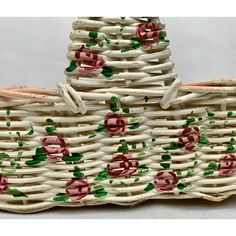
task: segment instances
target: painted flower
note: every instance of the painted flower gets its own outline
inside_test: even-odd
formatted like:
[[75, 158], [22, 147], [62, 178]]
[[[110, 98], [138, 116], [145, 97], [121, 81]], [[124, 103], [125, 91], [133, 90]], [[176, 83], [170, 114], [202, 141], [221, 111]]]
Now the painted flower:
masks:
[[136, 36], [139, 37], [146, 39], [154, 39], [158, 38], [161, 31], [158, 25], [159, 24], [157, 24], [153, 22], [150, 22], [146, 23], [142, 23], [138, 24], [136, 32]]
[[112, 176], [122, 176], [129, 177], [135, 172], [136, 172], [139, 165], [138, 161], [132, 160], [132, 155], [130, 154], [114, 154], [112, 158], [113, 163], [108, 164], [107, 167], [109, 169], [108, 174]]
[[236, 169], [236, 155], [234, 154], [226, 154], [224, 155], [220, 158], [220, 162], [218, 166], [219, 175], [224, 176], [228, 176], [234, 174]]
[[69, 154], [68, 145], [65, 140], [65, 139], [54, 136], [49, 136], [42, 138], [41, 143], [42, 143], [42, 147], [45, 153], [46, 153], [49, 160], [59, 160], [64, 156], [70, 155]]
[[8, 184], [7, 178], [1, 174], [0, 175], [0, 193], [4, 192], [7, 188]]
[[66, 187], [66, 192], [70, 197], [71, 201], [77, 201], [87, 196], [91, 191], [91, 186], [87, 181], [79, 179], [80, 178], [73, 178], [67, 182]]
[[79, 50], [75, 52], [75, 58], [77, 59], [76, 63], [78, 68], [78, 71], [83, 73], [84, 72], [90, 72], [95, 71], [105, 66], [105, 61], [102, 56], [97, 54], [86, 52], [84, 46], [81, 46]]
[[178, 179], [175, 173], [171, 171], [159, 171], [154, 177], [154, 182], [155, 188], [159, 191], [169, 191], [173, 190], [178, 182]]
[[104, 120], [104, 125], [107, 130], [109, 133], [114, 135], [117, 134], [122, 134], [125, 130], [125, 128], [128, 123], [127, 119], [122, 116], [122, 114], [117, 113], [113, 113], [111, 112], [107, 114]]
[[179, 138], [178, 141], [180, 144], [184, 145], [184, 148], [189, 151], [193, 150], [196, 146], [197, 141], [200, 139], [200, 131], [198, 127], [196, 126], [192, 127], [189, 127], [184, 129], [178, 133]]

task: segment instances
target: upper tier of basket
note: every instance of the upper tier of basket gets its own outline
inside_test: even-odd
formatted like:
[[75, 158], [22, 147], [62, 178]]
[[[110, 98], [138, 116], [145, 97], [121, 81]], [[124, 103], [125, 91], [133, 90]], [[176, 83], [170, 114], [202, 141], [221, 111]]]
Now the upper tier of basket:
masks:
[[82, 90], [86, 90], [90, 88], [119, 87], [139, 88], [141, 87], [147, 89], [154, 86], [169, 86], [176, 78], [176, 74], [172, 72], [174, 65], [169, 59], [171, 52], [169, 48], [169, 42], [166, 37], [165, 25], [161, 24], [159, 17], [116, 17], [112, 18], [108, 17], [88, 17], [79, 19], [73, 23], [73, 30], [70, 36], [71, 42], [69, 46], [67, 57], [70, 61], [70, 65], [66, 68], [65, 72], [68, 78], [66, 81], [74, 87], [77, 86]]

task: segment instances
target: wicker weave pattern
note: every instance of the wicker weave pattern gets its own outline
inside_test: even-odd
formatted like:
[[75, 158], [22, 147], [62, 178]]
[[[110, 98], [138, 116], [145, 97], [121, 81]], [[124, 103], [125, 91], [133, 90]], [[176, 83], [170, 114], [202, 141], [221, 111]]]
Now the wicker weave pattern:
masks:
[[236, 122], [235, 117], [235, 88], [236, 82], [232, 80], [220, 80], [183, 84], [172, 71], [174, 64], [169, 60], [170, 52], [165, 35], [164, 25], [160, 25], [159, 18], [111, 18], [93, 17], [91, 18], [80, 18], [74, 23], [68, 55], [70, 66], [66, 69], [67, 83], [58, 83], [58, 90], [48, 91], [42, 89], [25, 87], [14, 87], [1, 89], [0, 109], [0, 149], [1, 164], [0, 173], [0, 209], [17, 212], [33, 212], [57, 206], [78, 206], [111, 203], [123, 205], [133, 205], [148, 199], [164, 199], [203, 198], [215, 201], [220, 201], [235, 193], [235, 170], [236, 166], [235, 141]]

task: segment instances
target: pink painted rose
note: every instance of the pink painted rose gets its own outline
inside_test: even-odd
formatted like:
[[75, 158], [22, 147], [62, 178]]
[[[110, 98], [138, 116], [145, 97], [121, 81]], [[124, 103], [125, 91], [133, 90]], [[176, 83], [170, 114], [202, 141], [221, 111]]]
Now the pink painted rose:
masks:
[[178, 142], [181, 144], [183, 144], [185, 149], [189, 151], [193, 150], [196, 146], [197, 141], [200, 139], [200, 131], [198, 127], [196, 126], [192, 127], [189, 127], [184, 129], [178, 133], [179, 137]]
[[113, 163], [108, 164], [107, 167], [109, 169], [108, 174], [112, 176], [121, 176], [130, 177], [133, 173], [137, 171], [137, 168], [139, 164], [138, 161], [132, 160], [132, 155], [130, 154], [116, 154], [112, 156]]
[[64, 156], [69, 155], [68, 145], [67, 145], [66, 141], [62, 138], [61, 138], [54, 136], [48, 136], [43, 138], [42, 137], [41, 144], [42, 142], [42, 147], [45, 153], [46, 153], [49, 160], [59, 160]]
[[220, 162], [218, 166], [219, 175], [222, 176], [226, 176], [233, 175], [235, 173], [236, 167], [236, 155], [234, 154], [226, 154], [224, 155], [220, 158]]
[[159, 171], [154, 177], [154, 184], [157, 190], [160, 191], [169, 191], [173, 190], [178, 182], [178, 179], [175, 173], [171, 171]]
[[81, 46], [79, 50], [75, 52], [75, 57], [77, 60], [76, 64], [77, 64], [79, 73], [80, 72], [90, 72], [95, 71], [105, 66], [105, 62], [102, 56], [97, 54], [86, 52], [84, 46]]
[[1, 174], [0, 175], [0, 193], [4, 192], [7, 188], [8, 184], [7, 178]]
[[91, 191], [91, 185], [87, 182], [85, 180], [81, 180], [77, 178], [73, 178], [67, 182], [66, 187], [66, 192], [70, 197], [71, 201], [77, 201], [87, 196]]
[[114, 113], [111, 112], [107, 114], [104, 120], [104, 123], [105, 127], [109, 133], [114, 135], [117, 134], [122, 134], [125, 130], [125, 128], [128, 123], [127, 119], [122, 116], [122, 114]]
[[140, 37], [146, 39], [154, 39], [158, 38], [161, 31], [158, 25], [159, 24], [157, 24], [153, 22], [150, 22], [146, 23], [141, 23], [137, 26], [136, 35], [138, 37]]

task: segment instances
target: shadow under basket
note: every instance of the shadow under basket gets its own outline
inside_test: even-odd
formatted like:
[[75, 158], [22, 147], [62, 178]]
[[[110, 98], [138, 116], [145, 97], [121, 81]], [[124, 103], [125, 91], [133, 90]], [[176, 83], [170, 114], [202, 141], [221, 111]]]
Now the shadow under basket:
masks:
[[18, 86], [0, 89], [0, 209], [13, 212], [26, 213], [39, 211], [56, 206], [74, 207], [88, 205], [96, 205], [110, 203], [121, 205], [134, 205], [149, 199], [180, 199], [201, 198], [213, 201], [220, 201], [236, 193], [236, 79], [222, 79], [183, 84], [173, 71], [174, 63], [169, 60], [171, 53], [164, 26], [157, 17], [122, 17], [118, 18], [98, 17], [79, 18], [74, 22], [67, 56], [70, 62], [65, 71], [68, 81], [59, 83], [56, 90], [47, 90], [34, 87]]

